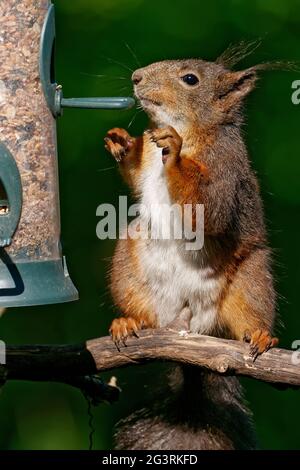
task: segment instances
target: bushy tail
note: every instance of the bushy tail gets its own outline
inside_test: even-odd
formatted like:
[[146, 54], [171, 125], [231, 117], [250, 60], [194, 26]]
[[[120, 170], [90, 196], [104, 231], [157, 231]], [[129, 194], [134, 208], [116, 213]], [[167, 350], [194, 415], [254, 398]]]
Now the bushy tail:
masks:
[[192, 366], [178, 366], [170, 375], [170, 379], [165, 388], [158, 393], [152, 403], [148, 403], [147, 407], [136, 412], [118, 423], [115, 437], [116, 441], [116, 449], [123, 450], [127, 449], [136, 450], [195, 450], [256, 449], [256, 440], [251, 418], [251, 414], [245, 403], [241, 386], [235, 377], [221, 377], [212, 372], [204, 371]]

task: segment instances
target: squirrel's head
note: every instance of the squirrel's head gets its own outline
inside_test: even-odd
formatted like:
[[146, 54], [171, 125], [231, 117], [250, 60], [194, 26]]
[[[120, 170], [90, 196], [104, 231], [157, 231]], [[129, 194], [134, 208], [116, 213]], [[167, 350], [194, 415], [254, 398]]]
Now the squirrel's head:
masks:
[[257, 47], [257, 43], [240, 43], [239, 45], [229, 48], [214, 62], [195, 59], [183, 60], [167, 60], [155, 63], [139, 69], [133, 73], [132, 78], [134, 85], [134, 91], [142, 106], [155, 124], [160, 126], [171, 125], [177, 129], [189, 127], [194, 123], [201, 126], [213, 126], [226, 123], [239, 123], [241, 119], [240, 109], [244, 99], [254, 87], [257, 79], [257, 71], [266, 69], [285, 68], [292, 68], [293, 64], [278, 62], [260, 64], [241, 71], [231, 71], [230, 67], [252, 52]]
[[216, 124], [231, 121], [238, 116], [238, 112], [243, 99], [253, 88], [257, 77], [254, 69], [237, 72], [230, 71], [220, 64], [201, 60], [193, 59], [189, 60], [169, 60], [158, 62], [137, 70], [133, 73], [132, 78], [134, 85], [134, 91], [143, 108], [154, 122], [158, 125], [171, 125], [176, 128], [184, 127], [194, 122], [205, 125]]

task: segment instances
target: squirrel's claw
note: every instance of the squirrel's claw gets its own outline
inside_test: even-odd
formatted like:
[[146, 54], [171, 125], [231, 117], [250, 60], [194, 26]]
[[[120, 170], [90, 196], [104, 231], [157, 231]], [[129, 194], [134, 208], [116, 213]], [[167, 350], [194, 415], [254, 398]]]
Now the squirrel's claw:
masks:
[[114, 128], [109, 131], [104, 139], [105, 145], [105, 149], [109, 151], [113, 156], [117, 162], [121, 162], [122, 160], [129, 152], [133, 148], [134, 140], [128, 133], [125, 129], [118, 128]]
[[[250, 337], [250, 355], [253, 359], [253, 363], [258, 356], [267, 351], [271, 348], [276, 346], [279, 342], [278, 338], [272, 337], [268, 331], [266, 330], [257, 329]], [[249, 341], [249, 332], [245, 332], [244, 339]]]
[[133, 318], [129, 317], [119, 317], [121, 318], [114, 319], [110, 327], [109, 331], [113, 341], [117, 348], [119, 352], [121, 342], [126, 348], [126, 341], [130, 336], [134, 336], [139, 339], [138, 330], [138, 326], [136, 322]]
[[162, 160], [164, 164], [172, 157], [176, 160], [179, 157], [182, 145], [182, 139], [173, 127], [167, 126], [168, 127], [149, 130], [148, 134], [151, 142], [155, 143], [158, 148], [162, 148]]

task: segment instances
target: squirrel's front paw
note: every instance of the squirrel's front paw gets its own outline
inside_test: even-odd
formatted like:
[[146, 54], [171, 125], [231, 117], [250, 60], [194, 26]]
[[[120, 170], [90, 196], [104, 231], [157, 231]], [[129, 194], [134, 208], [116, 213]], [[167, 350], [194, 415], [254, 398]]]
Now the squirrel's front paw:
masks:
[[155, 129], [149, 131], [150, 140], [156, 143], [157, 147], [162, 148], [162, 160], [164, 164], [169, 160], [175, 161], [179, 157], [182, 146], [182, 139], [174, 128], [170, 126], [166, 126], [168, 127]]
[[279, 342], [278, 338], [272, 337], [268, 331], [266, 330], [257, 329], [252, 335], [247, 331], [244, 336], [244, 340], [250, 343], [250, 356], [255, 360], [258, 356], [267, 351], [271, 348], [276, 346]]
[[105, 143], [105, 147], [113, 156], [117, 162], [121, 162], [123, 158], [127, 155], [134, 145], [134, 138], [131, 137], [126, 130], [119, 128], [113, 128], [107, 132], [107, 134], [104, 139]]

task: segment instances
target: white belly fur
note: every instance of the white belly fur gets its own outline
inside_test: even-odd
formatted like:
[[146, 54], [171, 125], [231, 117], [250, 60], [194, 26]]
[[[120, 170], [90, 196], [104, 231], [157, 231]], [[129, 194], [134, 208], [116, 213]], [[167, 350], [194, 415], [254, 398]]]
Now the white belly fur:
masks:
[[[173, 320], [187, 303], [192, 311], [191, 329], [193, 332], [209, 334], [216, 322], [218, 300], [222, 286], [222, 279], [215, 274], [207, 258], [204, 248], [198, 252], [186, 251], [183, 242], [179, 240], [149, 240], [141, 241], [139, 255], [140, 261], [157, 315], [159, 326], [165, 326]], [[151, 220], [152, 225], [164, 219], [164, 209], [159, 209], [159, 204], [171, 204], [164, 173], [164, 168], [161, 158], [161, 151], [153, 145], [150, 156], [151, 162], [144, 173], [142, 179], [142, 194], [141, 203], [146, 206], [157, 205], [158, 209], [155, 215]]]

